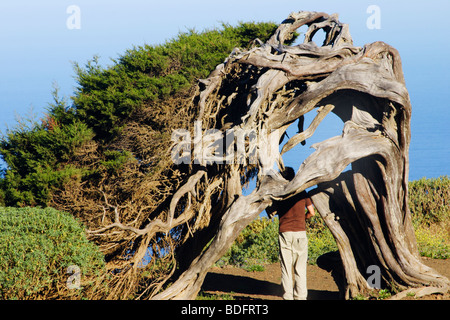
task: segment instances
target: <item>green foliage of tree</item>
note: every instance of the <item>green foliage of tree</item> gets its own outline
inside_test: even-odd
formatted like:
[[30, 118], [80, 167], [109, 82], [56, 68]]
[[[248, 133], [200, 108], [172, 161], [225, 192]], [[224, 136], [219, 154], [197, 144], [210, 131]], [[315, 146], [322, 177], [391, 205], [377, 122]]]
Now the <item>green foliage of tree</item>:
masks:
[[[55, 190], [59, 190], [72, 181], [103, 181], [112, 175], [116, 175], [125, 164], [140, 161], [164, 154], [165, 150], [158, 149], [170, 142], [170, 128], [175, 126], [173, 116], [178, 105], [169, 101], [175, 97], [187, 94], [197, 79], [206, 77], [229, 53], [234, 47], [247, 47], [255, 37], [265, 41], [277, 27], [274, 23], [253, 23], [241, 23], [235, 27], [225, 24], [219, 29], [200, 32], [189, 30], [160, 45], [144, 45], [128, 50], [108, 67], [101, 67], [96, 56], [83, 67], [78, 64], [74, 66], [78, 86], [71, 99], [72, 105], [59, 98], [57, 90], [44, 118], [38, 121], [30, 119], [19, 123], [17, 127], [7, 131], [0, 140], [0, 154], [9, 167], [0, 175], [0, 203], [8, 206], [49, 205]], [[149, 131], [154, 147], [145, 148], [134, 143], [120, 135], [138, 122], [141, 126], [145, 120], [145, 133]], [[155, 173], [162, 159], [152, 159], [145, 163], [149, 174]], [[127, 140], [128, 145], [121, 144], [120, 140]]]
[[272, 23], [242, 23], [235, 27], [228, 25], [223, 25], [221, 30], [213, 30], [202, 32], [191, 30], [185, 33], [180, 33], [177, 37], [159, 46], [146, 45], [134, 47], [114, 61], [114, 65], [105, 69], [100, 66], [96, 57], [83, 68], [76, 64], [75, 69], [79, 86], [73, 100], [78, 117], [87, 123], [93, 128], [99, 138], [107, 140], [113, 138], [124, 125], [132, 112], [146, 104], [150, 104], [158, 100], [163, 100], [189, 89], [196, 79], [207, 77], [217, 64], [221, 63], [234, 47], [247, 47], [251, 41], [258, 37], [265, 41], [276, 30], [276, 25]]
[[49, 200], [52, 190], [62, 186], [68, 179], [81, 178], [82, 171], [69, 163], [73, 158], [77, 149], [85, 144], [93, 138], [93, 132], [87, 125], [79, 120], [74, 120], [63, 125], [53, 117], [49, 115], [47, 119], [43, 119], [41, 123], [29, 121], [29, 123], [20, 123], [18, 127], [9, 131], [0, 142], [0, 151], [3, 158], [8, 165], [8, 169], [4, 172], [4, 177], [0, 181], [4, 196], [4, 203], [11, 206], [38, 205], [46, 205]]
[[102, 273], [104, 266], [104, 260], [103, 256], [95, 245], [87, 240], [84, 229], [71, 215], [51, 208], [41, 209], [28, 207], [24, 208], [8, 208], [0, 207], [0, 299], [29, 299], [64, 298], [81, 292], [70, 292], [67, 287], [67, 268], [72, 265], [78, 266], [81, 271], [80, 278], [82, 286], [90, 286], [89, 281], [94, 281], [96, 276]]

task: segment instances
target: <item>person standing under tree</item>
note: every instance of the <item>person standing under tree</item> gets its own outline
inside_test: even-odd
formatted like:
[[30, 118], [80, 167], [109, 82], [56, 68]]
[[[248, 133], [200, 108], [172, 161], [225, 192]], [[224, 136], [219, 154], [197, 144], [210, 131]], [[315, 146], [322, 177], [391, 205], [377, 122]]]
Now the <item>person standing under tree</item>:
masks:
[[[308, 241], [306, 233], [306, 220], [315, 215], [314, 208], [310, 199], [306, 191], [302, 192], [283, 201], [274, 203], [267, 211], [270, 218], [278, 213], [279, 219], [279, 239], [280, 251], [281, 273], [281, 282], [284, 292], [283, 299], [288, 300], [306, 300], [307, 296], [307, 287], [306, 272], [308, 249]], [[292, 180], [295, 176], [294, 169], [288, 166], [282, 174], [285, 179]], [[308, 211], [307, 215], [305, 207]]]

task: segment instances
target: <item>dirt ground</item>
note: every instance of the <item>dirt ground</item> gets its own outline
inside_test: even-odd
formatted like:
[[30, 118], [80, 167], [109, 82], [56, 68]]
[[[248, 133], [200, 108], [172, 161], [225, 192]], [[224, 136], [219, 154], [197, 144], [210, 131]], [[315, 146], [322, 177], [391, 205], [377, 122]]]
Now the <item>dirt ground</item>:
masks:
[[[237, 300], [241, 299], [254, 300], [282, 300], [282, 291], [280, 283], [281, 275], [279, 262], [266, 266], [265, 271], [259, 272], [249, 272], [242, 269], [228, 266], [223, 268], [213, 267], [207, 275], [202, 288], [203, 293], [221, 296], [231, 296]], [[308, 300], [340, 300], [338, 288], [330, 272], [326, 271], [315, 265], [308, 265], [307, 270]], [[450, 259], [433, 259], [423, 258], [424, 263], [450, 279]], [[420, 300], [450, 300], [450, 294], [448, 291], [445, 295], [439, 294], [430, 295], [420, 298]], [[412, 296], [406, 299], [414, 299]]]

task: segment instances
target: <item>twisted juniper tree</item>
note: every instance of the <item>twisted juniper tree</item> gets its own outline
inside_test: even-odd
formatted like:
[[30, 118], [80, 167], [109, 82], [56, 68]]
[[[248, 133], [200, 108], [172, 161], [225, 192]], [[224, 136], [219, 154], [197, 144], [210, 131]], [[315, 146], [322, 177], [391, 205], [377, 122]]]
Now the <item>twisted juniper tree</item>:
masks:
[[[314, 204], [335, 237], [345, 273], [345, 285], [342, 291], [346, 298], [371, 290], [365, 278], [368, 266], [374, 265], [380, 268], [382, 278], [387, 285], [402, 289], [409, 287], [428, 287], [447, 288], [450, 282], [420, 261], [408, 206], [408, 152], [410, 141], [411, 106], [403, 75], [400, 56], [397, 50], [380, 41], [360, 47], [353, 45], [348, 25], [339, 22], [337, 15], [313, 12], [291, 13], [266, 43], [256, 39], [252, 48], [245, 51], [237, 49], [205, 79], [199, 82], [200, 91], [192, 102], [198, 112], [195, 124], [190, 132], [176, 132], [172, 149], [173, 160], [189, 168], [189, 178], [179, 187], [170, 201], [170, 209], [164, 221], [153, 221], [139, 232], [148, 233], [155, 227], [167, 230], [195, 216], [190, 222], [196, 230], [179, 253], [181, 269], [172, 285], [152, 297], [156, 299], [194, 299], [210, 266], [223, 255], [243, 228], [276, 200], [283, 200], [316, 185], [311, 193]], [[331, 111], [344, 121], [342, 134], [313, 145], [315, 151], [299, 167], [293, 180], [288, 182], [278, 173], [284, 169], [282, 155], [314, 134], [317, 127]], [[285, 45], [302, 25], [308, 26], [303, 44], [291, 46]], [[248, 195], [242, 195], [242, 184], [251, 176], [257, 176], [256, 188]], [[287, 128], [297, 123], [299, 132], [278, 149]], [[320, 48], [311, 40], [320, 28], [327, 34]], [[316, 111], [316, 116], [309, 127], [303, 131], [303, 115]], [[351, 163], [351, 171], [342, 172]], [[202, 231], [194, 227], [203, 223]]]
[[[70, 109], [58, 100], [41, 125], [11, 133], [0, 145], [0, 150], [10, 168], [0, 182], [7, 187], [4, 194], [11, 205], [48, 205], [71, 213], [82, 221], [88, 229], [89, 238], [97, 243], [105, 255], [107, 271], [93, 289], [92, 298], [127, 299], [191, 299], [196, 297], [210, 266], [222, 256], [245, 226], [275, 201], [284, 200], [312, 186], [311, 199], [336, 239], [345, 275], [342, 293], [348, 298], [371, 289], [365, 279], [367, 267], [377, 266], [386, 285], [402, 289], [409, 287], [427, 287], [426, 291], [447, 290], [448, 280], [423, 264], [419, 258], [408, 206], [408, 159], [411, 107], [398, 52], [387, 44], [378, 42], [361, 47], [353, 46], [348, 26], [339, 22], [337, 16], [313, 12], [293, 13], [278, 26], [272, 24], [248, 25], [200, 34], [183, 34], [175, 41], [156, 47], [136, 48], [126, 53], [112, 68], [102, 69], [95, 62], [76, 69], [80, 86]], [[284, 168], [283, 155], [312, 136], [322, 121], [332, 111], [343, 121], [342, 134], [313, 145], [316, 150], [297, 168], [294, 180], [286, 181], [280, 173]], [[298, 28], [307, 26], [303, 44], [291, 45]], [[256, 177], [256, 187], [249, 195], [242, 195], [242, 187]], [[323, 45], [317, 46], [312, 40], [320, 28], [326, 35]], [[298, 126], [299, 132], [283, 143], [290, 125]], [[316, 113], [308, 128], [302, 128], [306, 113]], [[191, 86], [192, 78], [205, 76], [217, 64], [215, 70], [206, 78]], [[248, 49], [236, 49], [220, 64], [235, 44]], [[343, 172], [351, 164], [351, 171]]]

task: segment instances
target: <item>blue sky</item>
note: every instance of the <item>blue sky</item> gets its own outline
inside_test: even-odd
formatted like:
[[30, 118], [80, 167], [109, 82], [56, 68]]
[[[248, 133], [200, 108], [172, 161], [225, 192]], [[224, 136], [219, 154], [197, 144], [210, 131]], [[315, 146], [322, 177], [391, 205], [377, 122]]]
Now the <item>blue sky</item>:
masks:
[[[341, 21], [349, 24], [355, 45], [361, 46], [379, 40], [386, 42], [399, 50], [402, 58], [406, 81], [413, 105], [411, 161], [411, 180], [426, 176], [450, 175], [449, 114], [446, 109], [450, 100], [450, 64], [447, 54], [449, 50], [447, 15], [450, 10], [450, 1], [445, 0], [413, 1], [380, 1], [376, 0], [322, 1], [251, 0], [207, 1], [154, 1], [132, 0], [122, 1], [52, 0], [2, 0], [0, 4], [0, 130], [4, 133], [7, 127], [14, 127], [16, 115], [26, 116], [31, 110], [39, 119], [52, 98], [51, 94], [53, 83], [57, 83], [63, 96], [70, 97], [76, 84], [71, 62], [84, 63], [95, 55], [99, 55], [102, 66], [111, 64], [111, 58], [115, 58], [134, 45], [161, 43], [190, 28], [201, 30], [220, 26], [221, 22], [235, 24], [239, 21], [267, 21], [280, 22], [292, 11], [308, 10], [339, 14]], [[69, 29], [66, 24], [70, 16], [66, 11], [70, 5], [76, 5], [80, 10], [80, 29]], [[380, 9], [380, 29], [369, 29], [366, 23], [371, 14], [367, 13], [369, 5], [377, 5]], [[339, 134], [341, 127], [331, 122], [323, 125], [323, 135]], [[304, 159], [300, 156], [290, 160], [295, 166]]]

